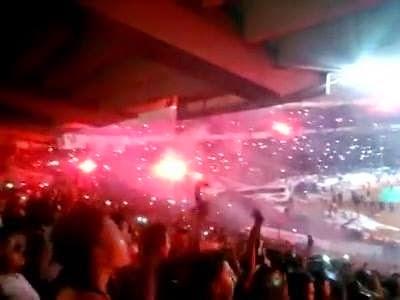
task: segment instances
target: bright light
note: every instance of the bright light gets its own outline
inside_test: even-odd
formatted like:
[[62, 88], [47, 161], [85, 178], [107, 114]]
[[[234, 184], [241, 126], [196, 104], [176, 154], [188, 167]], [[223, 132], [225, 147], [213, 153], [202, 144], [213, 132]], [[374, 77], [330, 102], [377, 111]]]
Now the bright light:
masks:
[[147, 224], [148, 222], [148, 218], [143, 216], [138, 216], [136, 219], [136, 221], [140, 224]]
[[78, 166], [81, 171], [85, 173], [91, 173], [97, 168], [97, 164], [92, 160], [90, 159], [86, 159], [86, 160], [79, 164], [79, 166]]
[[344, 254], [343, 257], [344, 260], [350, 260], [350, 256], [348, 254]]
[[112, 205], [112, 201], [110, 200], [105, 200], [105, 205], [107, 206], [111, 206]]
[[327, 263], [330, 263], [330, 257], [328, 255], [324, 254], [322, 256], [322, 260]]
[[272, 129], [277, 132], [283, 135], [287, 136], [291, 134], [293, 130], [292, 127], [285, 123], [281, 122], [274, 122], [272, 125]]
[[8, 189], [13, 189], [14, 188], [14, 184], [10, 182], [9, 182], [5, 184], [5, 187]]
[[49, 185], [49, 183], [45, 182], [43, 182], [39, 184], [39, 187], [42, 188], [47, 188]]
[[180, 181], [184, 179], [188, 172], [186, 163], [175, 154], [172, 152], [167, 152], [162, 158], [153, 168], [153, 171], [155, 175], [161, 178], [172, 181]]
[[378, 92], [379, 94], [386, 93], [393, 90], [394, 87], [397, 92], [398, 88], [398, 82], [397, 78], [400, 71], [400, 60], [369, 58], [363, 58], [354, 64], [343, 67], [339, 74], [339, 80], [341, 84], [351, 86], [370, 93], [374, 94]]
[[175, 203], [177, 202], [173, 199], [169, 199], [167, 200], [168, 204], [173, 205], [177, 204]]
[[61, 163], [57, 160], [53, 160], [48, 162], [48, 166], [59, 166], [60, 164]]
[[391, 111], [390, 110], [395, 107], [399, 107], [399, 101], [400, 94], [399, 90], [398, 77], [400, 73], [400, 59], [386, 58], [366, 58], [361, 59], [354, 64], [345, 66], [338, 74], [338, 81], [340, 84], [354, 88], [362, 92], [377, 98], [374, 102], [378, 109]]

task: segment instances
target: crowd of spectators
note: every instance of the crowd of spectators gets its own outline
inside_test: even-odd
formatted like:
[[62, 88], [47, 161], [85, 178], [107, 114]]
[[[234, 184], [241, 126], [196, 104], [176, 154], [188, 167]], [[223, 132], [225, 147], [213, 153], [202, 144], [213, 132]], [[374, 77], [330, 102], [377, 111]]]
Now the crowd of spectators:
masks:
[[208, 221], [208, 203], [203, 200], [200, 187], [196, 187], [193, 209], [185, 217], [185, 224], [179, 221], [161, 222], [143, 217], [134, 219], [135, 213], [121, 206], [108, 206], [102, 201], [91, 201], [87, 199], [55, 199], [50, 193], [29, 197], [22, 206], [20, 201], [16, 201], [15, 191], [3, 190], [1, 201], [0, 256], [0, 299], [57, 299], [61, 300], [84, 299], [144, 299], [148, 300], [163, 299], [207, 300], [252, 299], [285, 299], [289, 300], [312, 299], [400, 299], [400, 274], [384, 274], [368, 269], [368, 265], [355, 268], [348, 259], [330, 259], [325, 255], [314, 254], [312, 237], [302, 249], [286, 243], [275, 243], [260, 235], [264, 219], [260, 212], [255, 210], [252, 215], [253, 223], [248, 233], [229, 232], [215, 226], [214, 233], [205, 234], [204, 228], [210, 229]]

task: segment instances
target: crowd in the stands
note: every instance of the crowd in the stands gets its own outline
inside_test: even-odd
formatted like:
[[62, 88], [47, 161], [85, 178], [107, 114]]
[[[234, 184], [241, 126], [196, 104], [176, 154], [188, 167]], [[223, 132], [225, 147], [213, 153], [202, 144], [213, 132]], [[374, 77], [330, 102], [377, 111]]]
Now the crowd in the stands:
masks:
[[207, 300], [252, 299], [400, 299], [400, 274], [382, 274], [369, 269], [367, 264], [356, 268], [348, 258], [336, 259], [314, 253], [312, 236], [302, 249], [285, 242], [278, 243], [261, 236], [261, 228], [265, 218], [256, 210], [252, 214], [253, 224], [247, 234], [232, 232], [210, 225], [208, 218], [208, 205], [196, 187], [194, 206], [181, 220], [162, 223], [158, 220], [136, 215], [134, 211], [122, 205], [115, 205], [102, 201], [94, 201], [84, 197], [78, 199], [54, 197], [51, 193], [38, 194], [27, 199], [3, 184], [1, 195], [0, 262], [0, 299], [57, 299], [61, 300], [84, 299], [144, 299], [148, 300], [163, 299]]

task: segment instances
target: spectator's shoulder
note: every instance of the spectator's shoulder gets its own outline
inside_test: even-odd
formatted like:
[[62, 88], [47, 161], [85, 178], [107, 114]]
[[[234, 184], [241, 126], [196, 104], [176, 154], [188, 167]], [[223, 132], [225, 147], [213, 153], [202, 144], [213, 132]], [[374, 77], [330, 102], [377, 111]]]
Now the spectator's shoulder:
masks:
[[131, 279], [140, 275], [140, 271], [141, 271], [139, 267], [130, 265], [122, 268], [118, 271], [116, 273], [116, 277], [119, 278], [129, 278]]
[[72, 289], [67, 288], [67, 289], [62, 290], [58, 295], [56, 299], [57, 300], [107, 300], [108, 298], [104, 295], [96, 293], [86, 292], [78, 292]]

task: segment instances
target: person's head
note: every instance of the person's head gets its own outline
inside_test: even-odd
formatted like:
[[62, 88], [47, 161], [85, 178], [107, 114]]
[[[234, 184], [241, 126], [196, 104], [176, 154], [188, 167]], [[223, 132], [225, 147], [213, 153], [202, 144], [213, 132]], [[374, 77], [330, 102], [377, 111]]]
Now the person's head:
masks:
[[211, 300], [229, 300], [233, 298], [233, 294], [236, 281], [236, 277], [234, 273], [222, 252], [216, 251], [210, 251], [212, 252], [199, 253], [194, 257], [187, 280], [188, 280], [188, 289], [189, 293], [188, 298], [196, 300], [210, 299]]
[[171, 249], [172, 255], [178, 256], [183, 254], [189, 249], [190, 243], [190, 239], [188, 231], [182, 228], [177, 228], [179, 229], [175, 230], [172, 236], [171, 241]]
[[45, 198], [39, 199], [33, 199], [27, 203], [26, 210], [26, 217], [28, 225], [33, 227], [42, 226], [48, 226], [53, 225], [55, 220], [56, 212], [53, 206], [53, 204], [49, 199]]
[[325, 300], [330, 299], [331, 295], [331, 285], [329, 280], [325, 275], [323, 271], [322, 270], [317, 272], [313, 272], [312, 274], [315, 280], [314, 282], [315, 290], [315, 299], [318, 300]]
[[285, 298], [286, 281], [284, 277], [283, 273], [278, 270], [274, 270], [266, 265], [260, 265], [254, 275], [251, 286], [251, 293], [252, 299], [275, 299], [279, 300]]
[[288, 274], [288, 290], [289, 296], [291, 300], [314, 300], [315, 296], [315, 292], [313, 279], [309, 273], [303, 272], [294, 272]]
[[166, 226], [160, 223], [154, 223], [143, 229], [140, 240], [140, 252], [143, 257], [158, 259], [163, 259], [168, 257], [170, 249], [170, 243], [168, 231]]
[[0, 273], [15, 273], [21, 271], [25, 263], [25, 257], [26, 239], [23, 233], [19, 230], [12, 228], [2, 227], [0, 230]]
[[391, 276], [391, 277], [384, 281], [383, 284], [388, 293], [389, 298], [391, 299], [395, 299], [400, 297], [400, 285], [399, 278], [398, 278]]
[[15, 227], [19, 227], [24, 224], [25, 210], [25, 204], [20, 199], [20, 198], [15, 195], [12, 195], [6, 203], [3, 214], [3, 223], [8, 226]]
[[4, 212], [7, 202], [7, 200], [9, 197], [9, 195], [5, 192], [1, 190], [0, 191], [0, 215], [2, 216]]
[[373, 299], [373, 295], [366, 288], [361, 285], [361, 283], [356, 280], [355, 280], [353, 281], [352, 281], [347, 285], [346, 290], [347, 298], [349, 299], [362, 300]]
[[93, 286], [93, 275], [103, 272], [110, 272], [116, 268], [122, 267], [129, 262], [129, 258], [126, 243], [120, 231], [117, 226], [101, 209], [84, 204], [78, 204], [73, 209], [56, 224], [53, 234], [54, 252], [55, 258], [63, 267], [64, 279], [69, 285], [83, 288]]
[[374, 288], [375, 278], [374, 274], [370, 271], [366, 269], [362, 269], [355, 272], [355, 278], [362, 286], [371, 290], [375, 289]]

